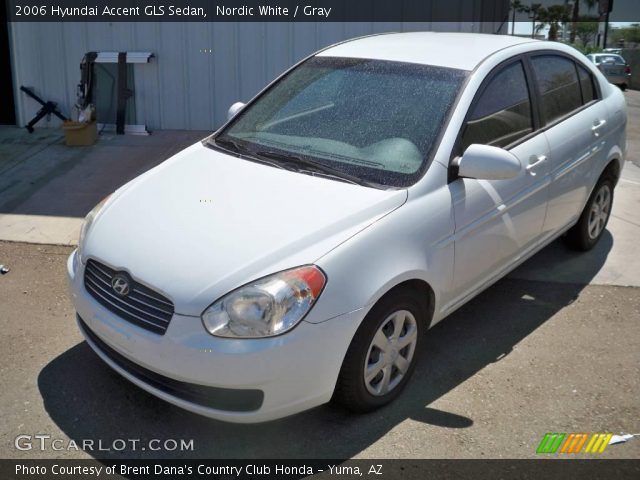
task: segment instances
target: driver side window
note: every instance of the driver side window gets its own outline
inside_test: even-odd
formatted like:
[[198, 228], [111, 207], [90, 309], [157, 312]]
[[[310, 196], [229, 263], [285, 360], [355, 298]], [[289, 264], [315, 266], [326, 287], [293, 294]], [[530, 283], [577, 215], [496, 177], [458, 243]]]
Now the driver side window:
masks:
[[470, 114], [464, 127], [460, 149], [458, 154], [462, 154], [470, 144], [481, 144], [499, 147], [506, 147], [533, 131], [532, 111], [530, 97], [523, 66], [521, 61], [517, 61], [504, 68], [492, 78], [482, 91]]

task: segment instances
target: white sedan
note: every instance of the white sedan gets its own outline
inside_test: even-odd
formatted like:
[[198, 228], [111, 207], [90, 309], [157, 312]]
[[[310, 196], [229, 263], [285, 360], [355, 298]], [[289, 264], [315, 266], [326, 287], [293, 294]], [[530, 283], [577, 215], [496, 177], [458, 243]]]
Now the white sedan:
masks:
[[584, 56], [566, 45], [495, 35], [434, 33], [404, 33], [370, 36], [334, 45], [305, 59], [280, 76], [247, 104], [235, 104], [230, 110], [230, 120], [215, 133], [118, 189], [87, 216], [78, 249], [68, 259], [68, 274], [79, 327], [91, 347], [111, 367], [138, 386], [171, 403], [206, 416], [234, 422], [255, 422], [276, 419], [335, 400], [358, 412], [375, 409], [395, 399], [410, 378], [423, 343], [421, 334], [561, 235], [575, 249], [588, 250], [596, 244], [605, 230], [625, 154], [626, 107], [623, 97]]

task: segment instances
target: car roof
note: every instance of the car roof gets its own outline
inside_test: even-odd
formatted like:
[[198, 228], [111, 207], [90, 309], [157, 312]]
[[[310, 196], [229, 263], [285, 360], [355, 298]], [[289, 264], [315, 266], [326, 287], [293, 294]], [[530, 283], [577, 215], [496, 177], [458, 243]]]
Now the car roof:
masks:
[[376, 35], [363, 37], [337, 44], [322, 51], [317, 55], [324, 56], [374, 59], [433, 65], [466, 70], [472, 70], [486, 58], [495, 52], [512, 46], [539, 41], [527, 38], [503, 35], [463, 33], [427, 32], [407, 32]]
[[616, 58], [622, 61], [627, 61], [619, 54], [607, 52], [603, 52], [605, 53], [592, 54], [594, 59], [599, 58], [599, 59], [603, 57], [611, 57]]

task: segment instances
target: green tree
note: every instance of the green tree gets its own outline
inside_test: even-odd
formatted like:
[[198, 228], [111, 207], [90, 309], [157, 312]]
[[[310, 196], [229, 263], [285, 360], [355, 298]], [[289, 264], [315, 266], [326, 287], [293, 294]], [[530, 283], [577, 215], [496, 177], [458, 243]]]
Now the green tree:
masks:
[[512, 18], [512, 30], [511, 35], [513, 36], [515, 33], [515, 21], [516, 13], [522, 13], [529, 12], [530, 8], [523, 4], [521, 0], [511, 0]]
[[610, 32], [610, 45], [616, 46], [622, 39], [626, 43], [631, 43], [640, 44], [640, 24], [633, 24], [627, 27], [617, 28], [613, 28]]
[[538, 19], [540, 27], [536, 27], [541, 30], [545, 25], [549, 25], [548, 40], [557, 42], [560, 23], [565, 23], [569, 20], [570, 8], [568, 5], [552, 5], [547, 8], [541, 7], [538, 11]]
[[571, 34], [572, 39], [578, 38], [583, 46], [587, 46], [594, 39], [597, 34], [598, 30], [598, 22], [589, 17], [582, 16], [578, 22], [572, 25]]
[[529, 7], [527, 7], [527, 11], [532, 19], [532, 29], [531, 38], [534, 38], [536, 33], [537, 33], [544, 27], [544, 23], [540, 26], [536, 26], [537, 23], [540, 17], [540, 12], [545, 10], [540, 3], [534, 3]]
[[571, 16], [572, 18], [572, 28], [570, 34], [570, 43], [575, 43], [575, 39], [578, 32], [578, 25], [577, 25], [580, 20], [580, 4], [584, 3], [589, 11], [597, 4], [597, 0], [574, 0]]

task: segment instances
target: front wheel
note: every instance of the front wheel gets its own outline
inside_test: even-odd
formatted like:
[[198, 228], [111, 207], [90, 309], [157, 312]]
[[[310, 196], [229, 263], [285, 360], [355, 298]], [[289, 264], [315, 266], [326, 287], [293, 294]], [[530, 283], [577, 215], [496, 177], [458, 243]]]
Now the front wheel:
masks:
[[362, 412], [372, 411], [390, 402], [397, 397], [405, 386], [414, 369], [422, 331], [425, 323], [426, 310], [415, 293], [409, 289], [382, 299], [369, 313], [356, 333], [344, 360], [334, 394], [333, 400], [353, 411]]
[[593, 248], [601, 238], [610, 217], [613, 203], [614, 180], [608, 177], [604, 177], [598, 183], [591, 194], [577, 224], [571, 228], [565, 238], [568, 245], [572, 248], [581, 251], [587, 251]]

